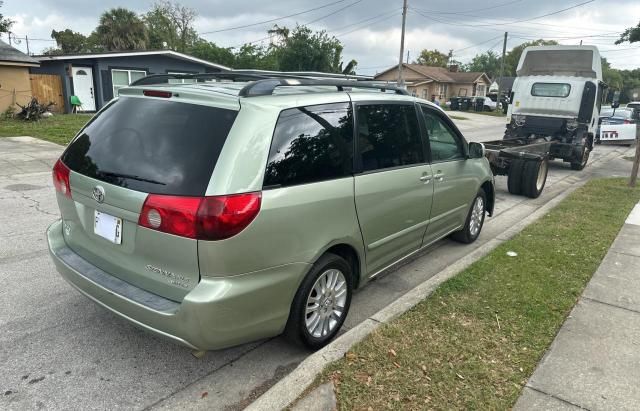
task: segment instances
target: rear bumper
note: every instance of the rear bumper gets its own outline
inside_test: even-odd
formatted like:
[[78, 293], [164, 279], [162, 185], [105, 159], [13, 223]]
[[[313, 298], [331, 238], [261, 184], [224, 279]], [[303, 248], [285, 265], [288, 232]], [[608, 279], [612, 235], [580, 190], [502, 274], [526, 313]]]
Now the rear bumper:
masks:
[[193, 349], [208, 350], [220, 349], [280, 334], [286, 324], [292, 300], [300, 282], [310, 266], [304, 263], [294, 263], [237, 276], [213, 278], [203, 278], [196, 287], [187, 294], [181, 302], [176, 302], [148, 292], [123, 281], [99, 269], [73, 252], [65, 243], [62, 231], [62, 221], [57, 221], [48, 228], [47, 235], [50, 253], [58, 271], [66, 281], [92, 300], [139, 327]]

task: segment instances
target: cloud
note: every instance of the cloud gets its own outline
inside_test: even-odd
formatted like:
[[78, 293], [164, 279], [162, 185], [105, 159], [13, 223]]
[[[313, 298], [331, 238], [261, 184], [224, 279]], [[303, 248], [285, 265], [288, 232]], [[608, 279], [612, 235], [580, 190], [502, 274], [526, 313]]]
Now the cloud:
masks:
[[[549, 0], [491, 0], [480, 2], [473, 0], [435, 0], [428, 2], [410, 0], [407, 18], [406, 48], [410, 51], [412, 60], [423, 49], [454, 50], [454, 57], [467, 62], [477, 53], [493, 50], [501, 53], [501, 37], [505, 30], [509, 32], [509, 48], [528, 40], [539, 38], [554, 38], [564, 44], [596, 44], [615, 67], [627, 68], [640, 67], [640, 49], [613, 51], [636, 46], [613, 46], [617, 36], [612, 35], [637, 24], [640, 17], [640, 3], [636, 0], [599, 0], [565, 12], [516, 24], [505, 24], [513, 21], [528, 19], [577, 4], [580, 0], [565, 1]], [[323, 29], [338, 37], [344, 44], [344, 60], [357, 59], [359, 68], [370, 68], [364, 71], [370, 75], [383, 68], [377, 66], [397, 64], [400, 40], [400, 2], [391, 3], [386, 0], [344, 0], [328, 7], [273, 22], [251, 27], [208, 34], [203, 37], [221, 46], [229, 47], [267, 37], [266, 31], [275, 23], [291, 27], [317, 20], [310, 26], [317, 30]], [[99, 3], [76, 0], [31, 0], [27, 9], [21, 1], [4, 2], [2, 13], [17, 22], [13, 29], [18, 36], [27, 35], [31, 38], [50, 39], [51, 30], [68, 28], [88, 34], [93, 30], [101, 12], [111, 7], [122, 6], [122, 1], [104, 0]], [[198, 15], [195, 25], [199, 32], [213, 31], [281, 17], [331, 3], [333, 0], [282, 0], [269, 2], [252, 0], [230, 2], [226, 0], [182, 0], [181, 3], [196, 10]], [[152, 0], [129, 0], [125, 6], [140, 14], [151, 8]], [[31, 50], [37, 52], [55, 43], [33, 40]], [[343, 10], [338, 10], [353, 3], [353, 5]]]

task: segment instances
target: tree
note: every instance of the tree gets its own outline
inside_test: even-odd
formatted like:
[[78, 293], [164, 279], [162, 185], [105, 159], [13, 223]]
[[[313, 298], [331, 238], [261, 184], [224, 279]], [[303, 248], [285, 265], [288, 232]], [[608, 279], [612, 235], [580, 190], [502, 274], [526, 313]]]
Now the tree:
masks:
[[274, 53], [277, 63], [278, 69], [284, 71], [319, 71], [335, 73], [340, 72], [340, 64], [343, 47], [341, 43], [337, 38], [330, 36], [324, 31], [314, 32], [309, 28], [305, 26], [298, 26], [290, 32], [285, 28], [280, 30], [286, 33], [280, 44], [270, 46], [268, 55]]
[[547, 40], [540, 39], [532, 41], [523, 43], [515, 47], [510, 51], [506, 54], [505, 61], [505, 76], [516, 76], [516, 69], [523, 51], [527, 47], [531, 46], [552, 45], [558, 45], [559, 43], [554, 40]]
[[236, 57], [230, 48], [225, 48], [219, 47], [214, 43], [203, 39], [199, 39], [190, 47], [189, 53], [195, 57], [230, 67], [235, 67]]
[[146, 28], [142, 20], [133, 12], [124, 8], [113, 8], [103, 13], [100, 18], [98, 26], [95, 31], [100, 45], [105, 49], [110, 51], [117, 50], [128, 50], [145, 49], [148, 40]]
[[471, 62], [463, 66], [465, 71], [478, 72], [482, 72], [486, 73], [489, 77], [493, 79], [499, 76], [500, 70], [500, 56], [496, 53], [492, 51], [488, 51], [488, 52], [476, 55]]
[[448, 55], [439, 51], [435, 49], [433, 50], [423, 49], [420, 53], [416, 61], [413, 63], [422, 65], [440, 67], [446, 67], [449, 59]]
[[[0, 12], [0, 35], [4, 33], [8, 33], [14, 23], [14, 21], [13, 21], [8, 18], [5, 18]], [[3, 4], [3, 1], [0, 1], [0, 8]]]
[[349, 75], [355, 75], [356, 73], [356, 67], [358, 63], [355, 59], [352, 59], [343, 69], [343, 64], [341, 61], [339, 68], [339, 69], [342, 74]]
[[193, 26], [193, 22], [197, 14], [194, 10], [183, 6], [178, 3], [174, 3], [164, 0], [154, 3], [152, 10], [143, 15], [143, 19], [148, 31], [148, 47], [152, 49], [162, 49], [166, 48], [182, 52], [186, 51], [198, 41], [198, 36]]
[[52, 30], [51, 34], [51, 38], [55, 40], [58, 48], [61, 54], [77, 53], [86, 51], [87, 41], [87, 37], [78, 32], [74, 32], [70, 29], [66, 29], [60, 31]]
[[276, 70], [280, 69], [277, 62], [274, 47], [267, 48], [252, 44], [245, 44], [236, 52], [235, 57], [234, 68], [272, 70]]
[[620, 44], [624, 42], [627, 42], [632, 43], [640, 41], [640, 21], [637, 26], [626, 29], [621, 35], [619, 39], [614, 43], [616, 44]]

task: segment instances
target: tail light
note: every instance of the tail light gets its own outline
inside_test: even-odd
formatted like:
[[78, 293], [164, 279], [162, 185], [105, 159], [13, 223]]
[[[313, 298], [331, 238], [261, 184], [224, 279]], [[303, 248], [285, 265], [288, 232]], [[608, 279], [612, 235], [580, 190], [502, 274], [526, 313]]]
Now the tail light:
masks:
[[623, 123], [626, 124], [632, 124], [632, 121], [631, 121], [627, 119], [625, 119]]
[[52, 171], [53, 183], [56, 191], [60, 193], [69, 198], [71, 198], [70, 182], [69, 181], [70, 169], [59, 159], [55, 164]]
[[184, 237], [202, 240], [220, 240], [232, 237], [246, 228], [255, 218], [260, 210], [261, 202], [261, 192], [248, 193], [222, 196], [200, 197], [189, 197], [158, 195], [150, 194], [145, 201], [139, 219], [139, 225], [151, 229]]

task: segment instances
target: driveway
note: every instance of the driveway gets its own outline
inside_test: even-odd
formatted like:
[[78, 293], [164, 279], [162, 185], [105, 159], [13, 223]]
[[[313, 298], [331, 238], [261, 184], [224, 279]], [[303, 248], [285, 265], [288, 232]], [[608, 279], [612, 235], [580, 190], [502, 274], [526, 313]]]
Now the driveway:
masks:
[[[44, 232], [48, 224], [59, 217], [49, 170], [63, 149], [59, 146], [30, 138], [0, 138], [0, 277], [5, 285], [0, 288], [0, 409], [36, 409], [45, 408], [84, 409], [145, 409], [150, 408], [241, 409], [297, 365], [308, 353], [288, 344], [279, 337], [216, 352], [209, 352], [201, 359], [194, 358], [189, 350], [145, 333], [94, 304], [63, 281], [56, 272], [47, 252]], [[496, 216], [488, 219], [482, 234], [476, 244], [465, 246], [444, 239], [397, 270], [385, 274], [355, 294], [346, 327], [352, 327], [404, 293], [470, 251], [501, 234], [512, 225], [572, 185], [578, 183], [594, 173], [614, 174], [626, 172], [628, 163], [620, 158], [627, 148], [598, 146], [592, 156], [591, 165], [582, 172], [575, 172], [560, 162], [552, 162], [547, 188], [539, 199], [533, 200], [507, 194], [505, 177], [497, 177], [497, 199]], [[457, 121], [471, 140], [501, 139], [503, 119], [489, 117], [474, 123], [473, 119]]]

